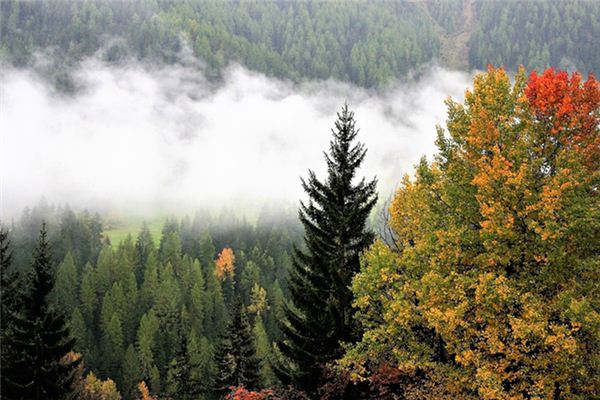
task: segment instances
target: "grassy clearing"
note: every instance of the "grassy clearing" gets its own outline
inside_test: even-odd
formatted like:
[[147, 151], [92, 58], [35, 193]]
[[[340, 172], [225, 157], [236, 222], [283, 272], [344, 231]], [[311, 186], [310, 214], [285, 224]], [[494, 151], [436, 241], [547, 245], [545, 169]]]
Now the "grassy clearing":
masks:
[[107, 220], [104, 235], [108, 237], [112, 245], [116, 246], [124, 240], [125, 240], [129, 234], [135, 240], [141, 229], [145, 221], [151, 233], [156, 247], [159, 243], [161, 238], [161, 232], [164, 224], [167, 218], [166, 216], [160, 216], [158, 217], [145, 218], [127, 217], [112, 217]]

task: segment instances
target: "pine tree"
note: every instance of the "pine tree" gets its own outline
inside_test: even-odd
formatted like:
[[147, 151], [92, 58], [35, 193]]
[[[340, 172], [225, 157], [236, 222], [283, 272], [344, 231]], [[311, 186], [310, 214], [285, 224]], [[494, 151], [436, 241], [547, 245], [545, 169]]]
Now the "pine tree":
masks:
[[20, 312], [14, 315], [12, 328], [5, 339], [11, 350], [9, 357], [9, 364], [4, 372], [3, 398], [10, 399], [46, 400], [61, 399], [70, 393], [73, 376], [79, 361], [75, 360], [64, 361], [63, 357], [72, 350], [74, 341], [70, 336], [64, 317], [49, 302], [49, 295], [54, 285], [53, 269], [45, 224], [43, 224], [34, 256], [33, 267], [28, 279], [31, 286], [23, 295], [19, 305]]
[[70, 317], [69, 326], [70, 331], [73, 337], [76, 341], [74, 345], [74, 349], [78, 352], [86, 355], [89, 353], [88, 348], [87, 331], [85, 323], [83, 316], [78, 307], [76, 307], [73, 311]]
[[272, 358], [271, 343], [267, 335], [262, 319], [261, 315], [256, 315], [253, 331], [254, 339], [255, 337], [256, 354], [260, 361], [260, 378], [261, 386], [266, 387], [272, 387], [276, 382], [276, 378], [271, 366]]
[[141, 376], [140, 365], [136, 350], [132, 344], [130, 344], [125, 353], [121, 367], [121, 373], [123, 380], [123, 391], [126, 398], [134, 398], [137, 383], [141, 380]]
[[217, 394], [223, 394], [228, 392], [230, 386], [242, 386], [248, 389], [253, 389], [257, 388], [259, 381], [260, 363], [256, 355], [254, 339], [249, 322], [241, 301], [238, 294], [235, 300], [231, 319], [221, 339], [220, 345], [217, 350], [215, 358], [217, 371], [217, 375], [214, 389]]
[[169, 393], [174, 399], [183, 400], [193, 400], [197, 399], [202, 388], [201, 383], [195, 379], [193, 372], [197, 366], [193, 364], [189, 350], [187, 336], [184, 331], [182, 320], [180, 319], [177, 324], [176, 329], [176, 339], [173, 357], [168, 373], [168, 377], [170, 385]]
[[210, 267], [213, 262], [214, 258], [216, 254], [216, 249], [214, 245], [213, 240], [209, 232], [207, 231], [202, 234], [199, 240], [199, 258], [201, 265], [205, 268]]
[[78, 303], [78, 279], [76, 266], [71, 252], [67, 252], [63, 262], [58, 267], [56, 273], [56, 281], [53, 294], [56, 303], [66, 315], [70, 315]]
[[139, 285], [142, 283], [145, 269], [148, 261], [149, 256], [155, 252], [155, 247], [153, 239], [147, 224], [148, 223], [144, 222], [141, 230], [137, 238], [135, 245], [136, 252], [135, 271], [136, 278]]
[[12, 265], [13, 257], [13, 253], [10, 246], [10, 241], [8, 237], [8, 231], [0, 226], [0, 283], [1, 287], [0, 294], [0, 305], [1, 309], [0, 322], [0, 328], [2, 333], [5, 331], [6, 327], [7, 318], [12, 310], [16, 299], [16, 274], [10, 270]]
[[155, 390], [159, 379], [155, 363], [155, 358], [154, 354], [156, 349], [156, 340], [159, 327], [159, 321], [152, 308], [148, 313], [144, 314], [141, 319], [137, 334], [137, 346], [140, 363], [140, 367], [142, 375], [142, 379], [148, 382], [152, 382], [153, 390]]
[[94, 314], [98, 300], [96, 295], [95, 272], [93, 267], [90, 263], [86, 263], [83, 271], [80, 289], [80, 300], [82, 307], [82, 314], [83, 314], [87, 324], [91, 326], [94, 320]]
[[304, 237], [306, 250], [296, 249], [290, 279], [290, 290], [293, 304], [286, 307], [286, 318], [282, 325], [284, 340], [278, 344], [285, 358], [278, 367], [278, 373], [284, 382], [293, 382], [297, 387], [313, 394], [319, 382], [322, 367], [342, 354], [341, 342], [355, 342], [361, 334], [353, 318], [351, 284], [351, 279], [359, 269], [359, 255], [373, 242], [374, 236], [366, 227], [367, 219], [376, 201], [376, 179], [366, 183], [364, 178], [356, 184], [352, 183], [367, 151], [362, 143], [352, 144], [359, 131], [355, 128], [354, 114], [345, 103], [338, 116], [330, 145], [330, 153], [325, 155], [328, 168], [327, 181], [319, 181], [314, 172], [310, 170], [308, 181], [302, 180], [303, 189], [309, 196], [308, 204], [301, 202], [299, 217], [305, 229]]
[[[10, 241], [8, 237], [8, 231], [0, 227], [0, 324], [0, 388], [7, 388], [9, 384], [5, 381], [9, 374], [8, 368], [11, 364], [10, 356], [12, 352], [10, 347], [7, 343], [6, 338], [10, 337], [9, 331], [12, 327], [11, 321], [15, 308], [17, 293], [15, 285], [15, 274], [10, 272], [10, 268], [12, 264], [13, 254], [10, 245]], [[3, 394], [7, 392], [2, 390]]]
[[118, 383], [122, 383], [120, 372], [120, 368], [124, 351], [124, 340], [121, 320], [116, 312], [112, 314], [112, 316], [103, 334], [102, 345], [104, 356], [104, 372]]

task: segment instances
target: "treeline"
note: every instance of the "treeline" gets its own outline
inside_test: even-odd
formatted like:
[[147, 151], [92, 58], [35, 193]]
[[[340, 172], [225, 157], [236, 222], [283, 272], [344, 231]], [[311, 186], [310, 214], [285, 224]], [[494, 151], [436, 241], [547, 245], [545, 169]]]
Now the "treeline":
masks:
[[[295, 221], [277, 213], [262, 212], [255, 226], [228, 216], [213, 218], [207, 213], [198, 213], [194, 219], [168, 219], [159, 238], [154, 239], [144, 226], [136, 238], [128, 237], [120, 244], [112, 246], [104, 235], [101, 217], [84, 212], [75, 213], [68, 208], [61, 209], [42, 204], [24, 212], [23, 217], [10, 230], [12, 261], [11, 270], [23, 277], [14, 287], [22, 289], [28, 287], [29, 271], [42, 220], [48, 222], [48, 252], [56, 262], [50, 266], [55, 284], [47, 299], [65, 318], [74, 342], [73, 350], [80, 354], [87, 370], [94, 372], [94, 378], [113, 380], [123, 399], [137, 398], [139, 382], [144, 380], [152, 394], [177, 398], [211, 398], [227, 391], [245, 371], [229, 371], [219, 364], [242, 348], [240, 357], [253, 361], [251, 380], [242, 383], [252, 389], [276, 385], [277, 380], [272, 370], [273, 342], [282, 338], [278, 323], [281, 318], [292, 244], [298, 241], [301, 230]], [[184, 397], [189, 391], [195, 397]], [[3, 277], [7, 273], [3, 265]]]
[[[517, 2], [477, 1], [472, 5], [465, 1], [390, 2], [252, 1], [139, 1], [117, 2], [101, 0], [78, 2], [59, 0], [36, 2], [8, 0], [0, 4], [0, 34], [2, 58], [21, 66], [33, 63], [35, 51], [42, 50], [60, 60], [63, 69], [66, 61], [73, 63], [98, 52], [107, 62], [118, 62], [129, 57], [155, 62], [172, 63], [182, 59], [182, 46], [188, 46], [192, 55], [205, 62], [205, 72], [209, 77], [218, 78], [223, 67], [233, 61], [272, 76], [294, 80], [333, 78], [369, 87], [382, 86], [440, 57], [441, 37], [452, 37], [462, 31], [469, 12], [475, 20], [473, 32], [468, 32], [471, 53], [457, 56], [468, 60], [470, 68], [484, 68], [490, 63], [516, 70], [520, 63], [529, 68], [544, 68], [550, 65], [561, 65], [587, 71], [597, 71], [599, 64], [598, 24], [600, 8], [596, 2], [569, 1]], [[68, 81], [58, 83], [68, 86]]]
[[476, 12], [479, 23], [470, 40], [470, 48], [469, 59], [472, 66], [484, 69], [489, 64], [506, 66], [514, 70], [521, 64], [530, 69], [541, 70], [553, 66], [573, 71], [578, 70], [584, 73], [593, 72], [598, 73], [600, 65], [600, 44], [596, 39], [600, 34], [600, 3], [591, 1], [566, 0], [568, 1], [520, 1], [516, 2], [496, 1], [481, 1], [476, 3]]
[[298, 80], [304, 78], [325, 79], [330, 77], [369, 86], [383, 83], [431, 60], [437, 52], [438, 41], [418, 5], [409, 3], [305, 2], [141, 1], [123, 2], [101, 1], [72, 2], [59, 0], [44, 2], [5, 1], [1, 3], [2, 27], [1, 35], [3, 55], [21, 66], [30, 62], [34, 52], [41, 49], [53, 50], [71, 60], [77, 60], [101, 50], [104, 58], [114, 62], [128, 55], [141, 59], [168, 62], [177, 60], [183, 44], [189, 45], [195, 55], [206, 63], [208, 74], [214, 76], [229, 62], [238, 62], [247, 67], [273, 76]]

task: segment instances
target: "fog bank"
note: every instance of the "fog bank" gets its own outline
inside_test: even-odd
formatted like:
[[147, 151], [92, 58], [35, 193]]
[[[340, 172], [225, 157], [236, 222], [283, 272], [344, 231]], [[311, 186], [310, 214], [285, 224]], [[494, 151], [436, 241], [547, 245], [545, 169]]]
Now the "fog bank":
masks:
[[82, 89], [72, 96], [57, 93], [45, 80], [28, 70], [5, 69], [0, 74], [2, 84], [0, 125], [1, 141], [2, 216], [11, 215], [43, 198], [54, 203], [67, 203], [76, 207], [115, 207], [121, 210], [150, 212], [186, 210], [202, 206], [285, 200], [294, 201], [302, 196], [299, 177], [306, 176], [309, 168], [324, 176], [325, 166], [322, 151], [327, 150], [336, 113], [346, 99], [355, 112], [360, 140], [366, 144], [368, 152], [360, 175], [379, 178], [379, 191], [384, 195], [393, 189], [404, 173], [409, 172], [422, 155], [431, 155], [435, 150], [435, 125], [445, 123], [444, 99], [450, 96], [461, 99], [471, 80], [468, 74], [433, 67], [416, 83], [399, 85], [382, 94], [333, 81], [297, 84], [265, 77], [235, 65], [226, 70], [223, 83], [217, 86], [206, 81], [197, 69], [189, 67], [150, 67], [136, 64], [110, 66], [88, 59], [73, 75]]

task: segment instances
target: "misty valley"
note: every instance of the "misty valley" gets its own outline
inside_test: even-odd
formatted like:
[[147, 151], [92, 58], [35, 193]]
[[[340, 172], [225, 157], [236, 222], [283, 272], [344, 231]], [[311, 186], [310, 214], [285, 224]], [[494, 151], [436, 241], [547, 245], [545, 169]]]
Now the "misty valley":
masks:
[[594, 78], [600, 67], [600, 2], [575, 0], [555, 1], [437, 0], [399, 1], [57, 0], [43, 1], [3, 0], [0, 6], [0, 399], [12, 400], [235, 400], [600, 399], [600, 83]]

